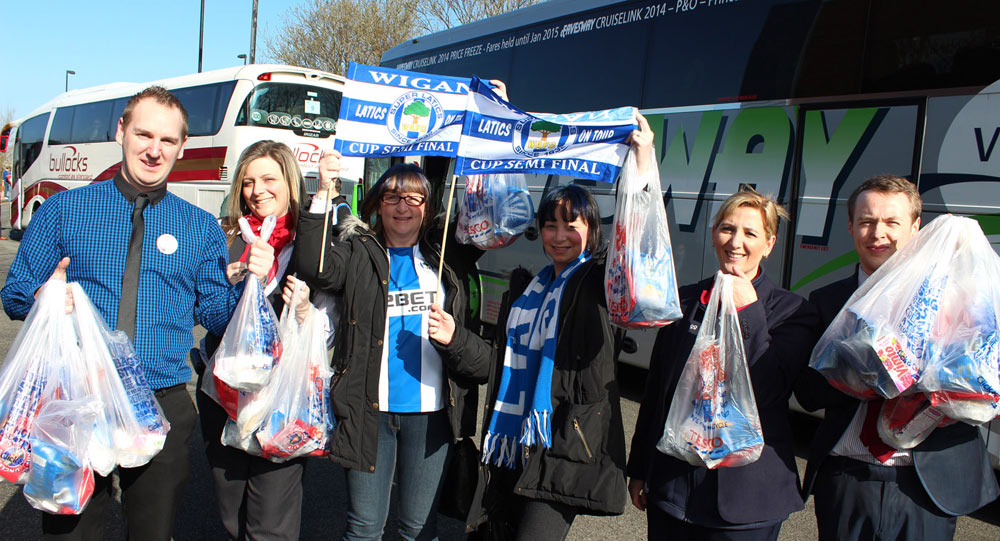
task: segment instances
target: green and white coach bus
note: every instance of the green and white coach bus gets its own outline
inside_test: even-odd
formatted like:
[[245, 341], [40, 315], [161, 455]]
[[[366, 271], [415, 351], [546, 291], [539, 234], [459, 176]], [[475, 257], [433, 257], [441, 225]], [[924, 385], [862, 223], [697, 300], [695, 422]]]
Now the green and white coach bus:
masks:
[[[399, 44], [382, 56], [382, 66], [439, 74], [503, 79], [513, 103], [527, 110], [560, 113], [636, 105], [656, 130], [662, 187], [669, 217], [679, 283], [691, 283], [709, 274], [717, 265], [710, 241], [710, 222], [720, 202], [745, 183], [777, 197], [792, 213], [791, 227], [782, 225], [776, 247], [765, 266], [778, 283], [805, 296], [814, 289], [849, 275], [857, 260], [847, 229], [846, 198], [863, 179], [882, 173], [898, 174], [916, 182], [924, 200], [924, 223], [945, 212], [977, 218], [996, 249], [1000, 241], [1000, 2], [960, 0], [946, 2], [863, 0], [697, 0], [649, 1], [553, 0]], [[511, 247], [486, 254], [479, 264], [483, 275], [483, 320], [492, 324], [506, 274], [519, 264], [538, 269], [545, 261], [540, 244], [524, 238]], [[614, 210], [614, 186], [537, 174], [528, 178], [536, 198], [552, 185], [579, 182], [593, 189], [608, 225]], [[652, 332], [628, 332], [634, 343], [622, 361], [647, 366]], [[995, 466], [1000, 448], [1000, 432], [993, 432], [989, 442]], [[424, 160], [429, 170], [448, 171], [448, 164]]]

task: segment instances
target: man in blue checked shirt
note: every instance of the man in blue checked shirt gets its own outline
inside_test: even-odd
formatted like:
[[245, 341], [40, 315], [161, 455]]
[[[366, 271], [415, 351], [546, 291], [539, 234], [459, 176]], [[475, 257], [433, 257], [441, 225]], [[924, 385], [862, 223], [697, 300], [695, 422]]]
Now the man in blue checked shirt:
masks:
[[[32, 307], [37, 290], [49, 277], [79, 282], [109, 325], [124, 331], [132, 339], [150, 385], [171, 427], [162, 451], [145, 467], [118, 469], [129, 539], [171, 539], [174, 519], [189, 474], [188, 443], [197, 417], [185, 386], [192, 374], [185, 358], [192, 344], [192, 330], [196, 321], [217, 335], [222, 335], [242, 292], [242, 275], [247, 270], [263, 278], [273, 262], [273, 249], [263, 241], [252, 246], [248, 265], [236, 263], [227, 267], [228, 252], [222, 231], [212, 216], [166, 191], [166, 180], [177, 159], [181, 157], [187, 134], [187, 113], [176, 97], [162, 87], [151, 87], [131, 97], [118, 124], [116, 138], [124, 153], [120, 172], [111, 180], [55, 194], [40, 207], [26, 231], [0, 295], [5, 310], [12, 319], [24, 319]], [[46, 539], [102, 539], [111, 479], [97, 476], [93, 498], [81, 516], [43, 514], [42, 526]], [[71, 309], [72, 299], [67, 293], [67, 310]]]

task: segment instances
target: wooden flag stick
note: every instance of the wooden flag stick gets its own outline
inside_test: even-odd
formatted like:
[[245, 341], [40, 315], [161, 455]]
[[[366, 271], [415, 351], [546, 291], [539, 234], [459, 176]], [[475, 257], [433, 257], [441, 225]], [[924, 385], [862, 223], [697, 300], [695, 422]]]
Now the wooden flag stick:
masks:
[[[326, 203], [326, 208], [324, 213], [323, 228], [319, 262], [317, 274], [321, 274], [324, 266], [325, 252], [327, 245], [327, 235], [329, 228], [329, 217], [332, 200], [328, 199]], [[327, 190], [326, 196], [328, 197], [329, 193]]]
[[453, 175], [448, 197], [443, 232], [441, 242], [440, 259], [438, 267], [438, 281], [437, 285], [438, 291], [441, 296], [438, 303], [443, 306], [443, 298], [442, 277], [445, 253], [445, 249], [447, 242], [449, 225], [455, 187], [458, 175]]

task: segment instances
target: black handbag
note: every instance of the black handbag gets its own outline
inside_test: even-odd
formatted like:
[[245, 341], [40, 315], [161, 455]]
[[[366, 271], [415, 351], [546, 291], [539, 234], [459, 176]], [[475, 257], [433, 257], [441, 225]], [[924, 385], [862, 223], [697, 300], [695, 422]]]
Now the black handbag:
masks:
[[467, 519], [478, 482], [478, 469], [480, 462], [480, 453], [472, 438], [468, 437], [458, 440], [453, 449], [453, 454], [445, 476], [439, 507], [439, 512], [444, 515], [464, 522]]

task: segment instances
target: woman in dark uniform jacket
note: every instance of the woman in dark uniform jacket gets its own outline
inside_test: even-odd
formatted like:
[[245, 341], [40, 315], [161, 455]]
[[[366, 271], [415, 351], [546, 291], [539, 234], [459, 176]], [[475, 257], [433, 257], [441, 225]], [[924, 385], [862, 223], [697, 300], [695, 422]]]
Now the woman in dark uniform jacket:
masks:
[[[202, 380], [213, 375], [204, 373], [205, 364], [196, 362], [199, 373], [199, 390], [196, 395], [207, 458], [211, 468], [221, 521], [231, 539], [298, 539], [302, 498], [302, 480], [306, 459], [300, 458], [278, 464], [221, 443], [221, 436], [229, 416], [225, 410], [202, 391]], [[277, 218], [277, 224], [268, 242], [275, 250], [274, 266], [262, 283], [269, 302], [278, 315], [292, 295], [294, 266], [290, 262], [303, 185], [301, 172], [292, 152], [286, 144], [264, 140], [249, 146], [239, 157], [221, 225], [226, 235], [230, 250], [230, 265], [226, 272], [238, 272], [246, 267], [247, 247], [241, 236], [237, 220], [245, 216], [255, 233], [259, 233], [263, 219], [272, 215]], [[194, 354], [204, 360], [211, 358], [222, 339], [209, 333]], [[301, 315], [311, 306], [307, 301], [299, 304]], [[300, 296], [308, 295], [308, 288], [303, 287]]]
[[806, 366], [819, 322], [815, 310], [804, 299], [775, 285], [759, 265], [774, 246], [779, 215], [786, 214], [773, 200], [750, 190], [736, 193], [724, 202], [712, 227], [713, 241], [721, 271], [735, 276], [733, 296], [737, 307], [753, 391], [761, 422], [765, 446], [759, 460], [744, 466], [712, 470], [692, 465], [656, 450], [683, 367], [692, 348], [714, 283], [714, 276], [679, 289], [683, 319], [659, 331], [650, 360], [650, 372], [637, 420], [628, 466], [630, 498], [636, 507], [647, 512], [649, 539], [776, 539], [782, 523], [791, 513], [804, 508], [798, 493], [798, 478], [793, 451], [793, 436], [788, 420], [788, 403], [796, 376]]

